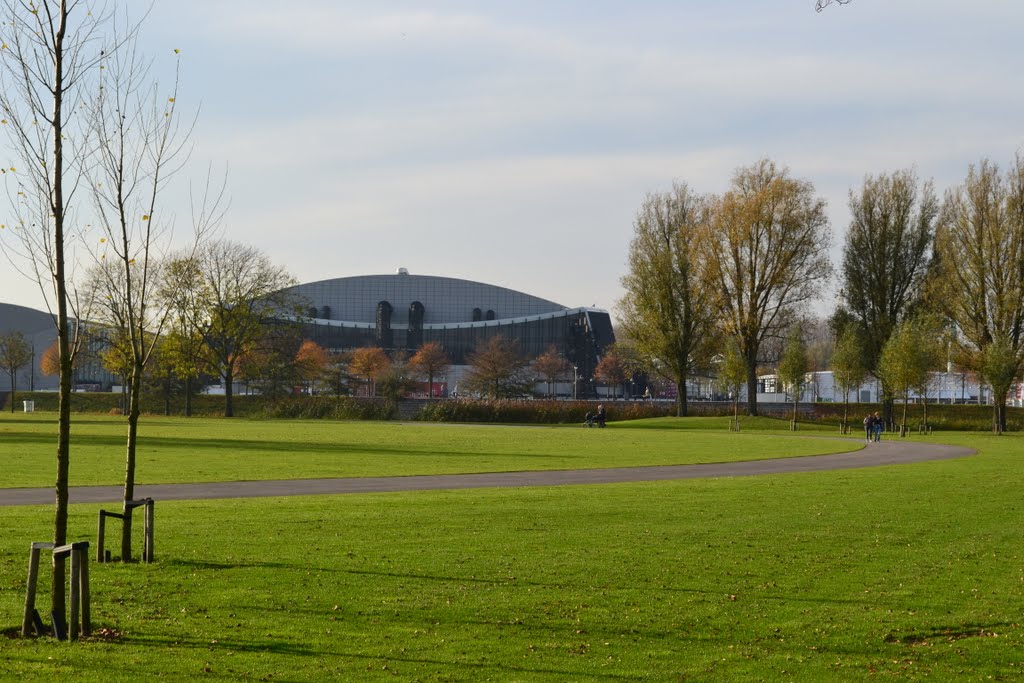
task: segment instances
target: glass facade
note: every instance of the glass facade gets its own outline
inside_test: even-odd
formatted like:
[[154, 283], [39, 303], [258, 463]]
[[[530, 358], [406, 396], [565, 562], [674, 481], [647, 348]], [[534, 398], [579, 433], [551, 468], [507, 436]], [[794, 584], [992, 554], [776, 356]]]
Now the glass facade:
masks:
[[379, 346], [390, 352], [401, 351], [412, 353], [425, 343], [438, 342], [456, 365], [466, 365], [469, 354], [493, 335], [516, 340], [525, 355], [532, 358], [541, 355], [552, 345], [575, 367], [580, 378], [590, 378], [605, 348], [615, 341], [609, 312], [594, 308], [569, 308], [537, 297], [496, 286], [451, 278], [401, 274], [340, 278], [295, 286], [290, 292], [304, 298], [309, 313], [329, 313], [330, 317], [312, 316], [306, 321], [308, 338], [329, 350], [340, 351], [367, 346]]

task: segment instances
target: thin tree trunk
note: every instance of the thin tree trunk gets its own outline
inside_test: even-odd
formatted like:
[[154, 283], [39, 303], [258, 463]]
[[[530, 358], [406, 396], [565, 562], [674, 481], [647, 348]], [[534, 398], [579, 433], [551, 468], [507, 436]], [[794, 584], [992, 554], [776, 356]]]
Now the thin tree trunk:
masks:
[[901, 421], [900, 434], [902, 436], [904, 435], [906, 430], [907, 416], [909, 400], [909, 388], [906, 388], [904, 395], [904, 401]]
[[849, 396], [849, 392], [848, 390], [844, 392], [844, 409], [842, 423], [842, 433], [845, 434], [848, 432], [848, 416]]
[[684, 417], [688, 416], [688, 397], [686, 377], [682, 376], [677, 383], [677, 417]]
[[130, 394], [128, 410], [128, 435], [126, 453], [126, 463], [124, 487], [123, 508], [122, 512], [124, 516], [122, 528], [121, 549], [121, 556], [122, 562], [129, 562], [131, 558], [132, 534], [132, 508], [128, 505], [134, 499], [137, 435], [140, 412], [141, 381], [142, 371], [141, 367], [136, 367], [130, 380]]
[[756, 364], [756, 359], [751, 359], [748, 355], [747, 360], [747, 391], [748, 395], [747, 400], [747, 411], [749, 416], [757, 416], [758, 412], [757, 403], [757, 387]]
[[230, 369], [224, 374], [225, 384], [225, 417], [234, 417], [233, 406], [233, 373]]
[[[64, 251], [64, 232], [65, 210], [63, 190], [63, 96], [64, 90], [63, 57], [63, 43], [66, 33], [68, 9], [65, 0], [61, 0], [59, 12], [59, 23], [53, 46], [54, 87], [52, 128], [53, 132], [53, 191], [51, 199], [51, 208], [53, 212], [55, 257], [54, 282], [58, 314], [57, 318], [60, 373], [57, 467], [55, 494], [54, 544], [58, 547], [67, 543], [68, 489], [70, 450], [70, 426], [72, 383], [72, 365]], [[63, 620], [66, 591], [65, 561], [55, 559], [51, 597], [52, 610]]]

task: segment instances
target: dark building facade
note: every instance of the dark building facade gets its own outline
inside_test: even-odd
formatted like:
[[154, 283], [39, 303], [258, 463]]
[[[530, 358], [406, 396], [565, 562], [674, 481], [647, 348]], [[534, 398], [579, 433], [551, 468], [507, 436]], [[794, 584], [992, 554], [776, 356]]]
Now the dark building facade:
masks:
[[411, 275], [402, 268], [397, 274], [345, 277], [298, 285], [287, 291], [302, 301], [307, 313], [307, 336], [325, 348], [337, 351], [377, 345], [388, 351], [406, 351], [413, 354], [423, 343], [438, 342], [456, 365], [465, 365], [470, 353], [489, 337], [500, 336], [516, 341], [527, 357], [536, 357], [553, 345], [574, 366], [579, 377], [590, 378], [605, 348], [615, 342], [609, 312], [594, 308], [571, 308], [534, 296], [494, 285], [446, 277]]

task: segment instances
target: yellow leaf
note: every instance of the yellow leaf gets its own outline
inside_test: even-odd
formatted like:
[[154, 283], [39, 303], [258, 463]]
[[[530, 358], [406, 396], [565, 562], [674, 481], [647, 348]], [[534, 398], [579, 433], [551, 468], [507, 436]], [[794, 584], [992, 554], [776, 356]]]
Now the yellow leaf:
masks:
[[175, 98], [173, 97], [171, 97], [167, 100], [171, 103], [173, 103], [175, 102]]
[[150, 218], [150, 216], [148, 215], [143, 215], [142, 220], [144, 221], [148, 221]]
[[176, 54], [180, 54], [180, 49], [176, 49], [178, 48], [174, 49], [174, 53]]
[[101, 244], [106, 242], [106, 238], [100, 238], [100, 240], [99, 240]]

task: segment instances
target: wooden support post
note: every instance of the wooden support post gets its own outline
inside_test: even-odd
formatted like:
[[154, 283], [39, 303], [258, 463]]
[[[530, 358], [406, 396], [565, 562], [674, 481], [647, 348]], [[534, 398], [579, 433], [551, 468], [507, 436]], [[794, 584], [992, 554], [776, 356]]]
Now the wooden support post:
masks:
[[89, 604], [90, 592], [88, 584], [88, 542], [77, 542], [53, 548], [53, 559], [62, 562], [70, 555], [70, 592], [69, 627], [66, 631], [63, 619], [63, 604], [54, 610], [54, 633], [60, 639], [78, 640], [81, 635], [91, 634], [91, 610]]
[[47, 542], [35, 542], [31, 543], [28, 579], [26, 589], [26, 597], [22, 628], [22, 637], [28, 637], [35, 626], [34, 619], [36, 613], [35, 602], [37, 589], [40, 553], [41, 549], [48, 549], [53, 547], [53, 543]]
[[73, 549], [70, 553], [70, 597], [69, 620], [69, 640], [78, 640], [79, 636], [81, 595], [81, 574], [79, 552]]
[[81, 632], [83, 637], [91, 637], [91, 607], [90, 600], [89, 569], [88, 564], [89, 560], [87, 547], [79, 551], [81, 556], [80, 577], [80, 590], [82, 610], [81, 620], [82, 624]]
[[154, 502], [151, 498], [147, 498], [145, 508], [144, 534], [143, 555], [143, 562], [150, 563], [154, 562], [154, 553], [153, 549], [154, 535]]
[[105, 526], [105, 519], [106, 521], [105, 511], [101, 509], [99, 512], [97, 539], [97, 544], [96, 563], [104, 563]]

